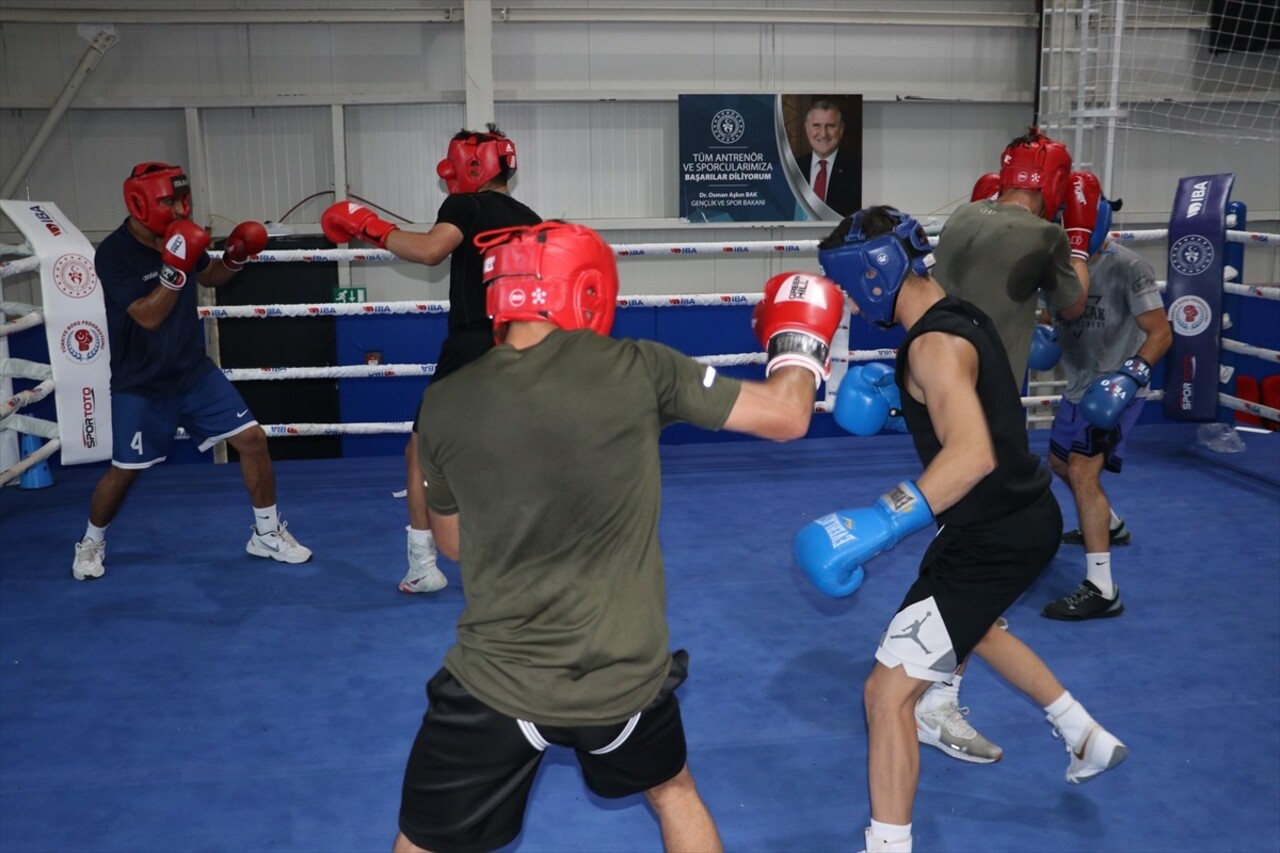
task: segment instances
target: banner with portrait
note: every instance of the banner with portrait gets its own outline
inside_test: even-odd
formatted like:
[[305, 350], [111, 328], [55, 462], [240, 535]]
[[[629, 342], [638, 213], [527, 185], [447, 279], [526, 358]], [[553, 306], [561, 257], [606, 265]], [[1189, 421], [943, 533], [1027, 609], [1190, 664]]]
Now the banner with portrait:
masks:
[[862, 95], [679, 95], [680, 216], [690, 222], [731, 222], [821, 220], [837, 221], [861, 207], [862, 161]]

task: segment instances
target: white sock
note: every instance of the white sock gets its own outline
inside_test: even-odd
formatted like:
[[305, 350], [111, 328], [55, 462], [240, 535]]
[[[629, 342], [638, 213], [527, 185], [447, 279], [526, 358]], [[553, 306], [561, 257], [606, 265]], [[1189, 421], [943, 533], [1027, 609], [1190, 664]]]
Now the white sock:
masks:
[[86, 531], [82, 541], [87, 540], [95, 542], [101, 542], [105, 540], [105, 533], [108, 526], [98, 527], [89, 522], [87, 525]]
[[432, 531], [428, 529], [424, 531], [410, 527], [407, 527], [409, 541], [413, 544], [418, 545], [427, 545], [429, 546], [434, 544], [434, 539]]
[[956, 674], [948, 681], [934, 682], [925, 692], [918, 703], [924, 711], [931, 711], [950, 702], [958, 705], [959, 689], [962, 675]]
[[869, 833], [872, 838], [868, 838], [868, 847], [870, 851], [873, 846], [881, 846], [883, 845], [873, 845], [873, 840], [883, 842], [884, 846], [893, 845], [893, 850], [909, 853], [910, 849], [912, 824], [898, 825], [882, 823], [871, 818]]
[[1078, 748], [1095, 722], [1084, 706], [1075, 700], [1067, 690], [1060, 697], [1044, 709], [1072, 748]]
[[1109, 552], [1097, 552], [1095, 553], [1086, 553], [1086, 579], [1099, 589], [1104, 598], [1113, 599], [1115, 594], [1111, 571], [1111, 558]]
[[1113, 507], [1110, 510], [1110, 531], [1118, 530], [1123, 524], [1123, 518], [1117, 514]]
[[279, 522], [276, 504], [265, 507], [254, 507], [255, 524], [255, 528], [258, 534], [262, 535], [275, 531], [279, 528]]

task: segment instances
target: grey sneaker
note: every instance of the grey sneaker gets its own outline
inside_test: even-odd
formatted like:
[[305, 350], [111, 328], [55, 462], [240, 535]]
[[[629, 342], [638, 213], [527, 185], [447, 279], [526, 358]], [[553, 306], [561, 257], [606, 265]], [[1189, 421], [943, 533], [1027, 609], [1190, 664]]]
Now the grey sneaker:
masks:
[[[1131, 532], [1127, 530], [1124, 520], [1122, 519], [1119, 528], [1110, 529], [1110, 545], [1115, 546], [1126, 546], [1130, 544], [1132, 537]], [[1063, 533], [1061, 542], [1065, 544], [1083, 546], [1084, 542], [1082, 531], [1077, 528]]]
[[85, 539], [75, 544], [75, 555], [72, 568], [73, 576], [76, 580], [88, 580], [100, 578], [104, 575], [105, 541]]
[[399, 590], [404, 593], [430, 593], [443, 589], [448, 583], [446, 576], [438, 569], [436, 562], [436, 550], [432, 544], [416, 544], [409, 540], [408, 551], [409, 569], [399, 585]]
[[[1127, 758], [1127, 747], [1113, 735], [1094, 722], [1088, 731], [1080, 749], [1076, 750], [1063, 739], [1071, 760], [1065, 776], [1070, 784], [1079, 784], [1089, 781], [1104, 772], [1117, 766]], [[1054, 737], [1063, 737], [1055, 723], [1054, 730]], [[1054, 723], [1052, 715], [1045, 715], [1052, 725]]]
[[925, 712], [918, 702], [914, 713], [919, 743], [936, 747], [946, 754], [963, 761], [974, 763], [987, 764], [999, 761], [1003, 755], [1002, 748], [991, 742], [974, 729], [965, 718], [969, 711], [968, 707], [959, 707], [955, 701], [950, 701]]
[[286, 529], [287, 523], [281, 522], [278, 528], [265, 534], [258, 533], [255, 526], [252, 535], [246, 546], [246, 550], [249, 554], [291, 564], [304, 563], [312, 557], [312, 551], [299, 543]]

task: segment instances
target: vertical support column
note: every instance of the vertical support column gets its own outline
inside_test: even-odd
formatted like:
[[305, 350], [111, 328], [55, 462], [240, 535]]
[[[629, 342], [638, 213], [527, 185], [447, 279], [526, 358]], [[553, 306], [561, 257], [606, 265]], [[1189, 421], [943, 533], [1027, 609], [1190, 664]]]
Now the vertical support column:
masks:
[[[333, 171], [335, 200], [347, 199], [349, 188], [346, 159], [345, 140], [345, 114], [343, 105], [334, 103], [331, 107], [331, 126], [333, 157]], [[344, 259], [337, 262], [338, 288], [350, 287], [350, 262]]]
[[1080, 157], [1084, 151], [1085, 112], [1088, 108], [1090, 100], [1087, 84], [1088, 71], [1094, 58], [1092, 48], [1094, 44], [1093, 27], [1093, 11], [1089, 0], [1083, 0], [1078, 23], [1076, 43], [1076, 78], [1074, 126], [1074, 140], [1070, 149], [1076, 162], [1073, 168], [1082, 168], [1090, 165], [1087, 158]]
[[212, 206], [199, 109], [194, 107], [185, 107], [184, 114], [188, 156], [184, 168], [190, 182], [191, 198], [191, 221], [202, 224], [207, 218]]
[[[212, 232], [211, 211], [213, 207], [199, 108], [185, 107], [184, 115], [188, 154], [186, 163], [182, 164], [189, 180], [191, 192], [191, 221], [198, 223], [208, 222]], [[204, 321], [206, 354], [221, 368], [220, 330], [217, 318], [209, 318]], [[201, 287], [197, 289], [197, 304], [204, 307], [216, 304], [214, 289]], [[229, 459], [225, 442], [219, 442], [212, 450], [214, 464], [225, 464]]]
[[1113, 192], [1112, 183], [1115, 138], [1118, 119], [1122, 37], [1125, 17], [1125, 0], [1117, 0], [1113, 27], [1112, 64], [1108, 97], [1108, 114], [1102, 181], [1103, 192], [1109, 194]]
[[466, 126], [470, 129], [483, 129], [485, 124], [495, 120], [493, 82], [492, 10], [490, 0], [464, 0], [464, 64], [466, 107]]

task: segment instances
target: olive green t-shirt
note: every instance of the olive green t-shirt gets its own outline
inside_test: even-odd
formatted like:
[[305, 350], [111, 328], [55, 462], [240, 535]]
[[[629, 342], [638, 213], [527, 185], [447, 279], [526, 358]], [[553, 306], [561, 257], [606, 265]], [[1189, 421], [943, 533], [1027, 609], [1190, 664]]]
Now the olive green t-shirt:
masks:
[[1081, 285], [1070, 263], [1070, 247], [1062, 227], [1033, 214], [1021, 207], [985, 200], [963, 206], [952, 215], [940, 235], [935, 252], [936, 263], [931, 273], [949, 294], [974, 304], [991, 318], [1007, 353], [1016, 385], [1021, 389], [1026, 373], [1033, 331], [1037, 321], [1037, 291], [1042, 291], [1051, 308], [1058, 310], [1071, 306], [1080, 298]]
[[669, 668], [664, 571], [658, 539], [661, 475], [658, 437], [663, 427], [680, 420], [713, 430], [723, 427], [742, 385], [655, 341], [615, 340], [589, 331], [555, 331], [537, 345], [520, 351], [502, 344], [425, 392], [420, 415], [419, 447], [431, 508], [436, 514], [459, 514], [461, 575], [467, 604], [457, 624], [457, 642], [446, 655], [445, 666], [476, 697], [505, 714], [543, 725], [595, 725], [624, 721], [656, 697]]

